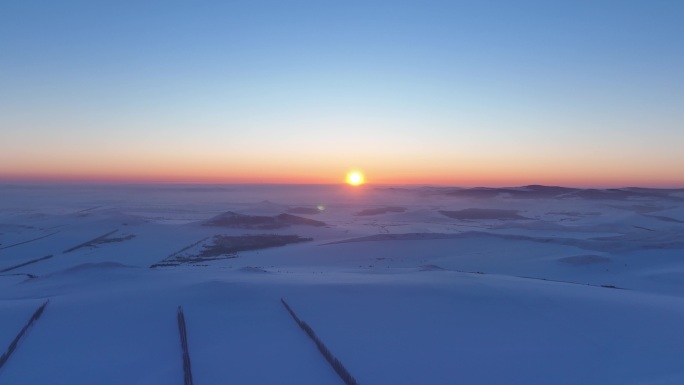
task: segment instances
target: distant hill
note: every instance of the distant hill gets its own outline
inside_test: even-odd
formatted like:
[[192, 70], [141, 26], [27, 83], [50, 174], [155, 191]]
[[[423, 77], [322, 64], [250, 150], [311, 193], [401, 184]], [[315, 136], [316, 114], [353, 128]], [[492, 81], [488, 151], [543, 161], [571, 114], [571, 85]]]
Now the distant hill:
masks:
[[[684, 200], [684, 189], [658, 189], [629, 187], [623, 188], [598, 189], [590, 188], [573, 188], [556, 186], [528, 185], [519, 187], [504, 187], [500, 188], [490, 187], [459, 188], [453, 187], [426, 187], [418, 190], [423, 193], [445, 195], [466, 198], [485, 199], [498, 197], [518, 199], [574, 199], [601, 200], [621, 200], [626, 199], [653, 198], [680, 201]], [[409, 191], [405, 189], [390, 188], [394, 191]]]
[[405, 212], [408, 208], [397, 206], [385, 206], [387, 207], [371, 208], [362, 210], [353, 214], [356, 216], [370, 216], [379, 215], [387, 213], [398, 213]]
[[234, 228], [267, 230], [288, 227], [294, 225], [300, 225], [321, 227], [326, 226], [325, 222], [315, 220], [284, 213], [276, 216], [261, 216], [240, 214], [231, 211], [218, 215], [204, 223], [205, 226], [214, 226]]

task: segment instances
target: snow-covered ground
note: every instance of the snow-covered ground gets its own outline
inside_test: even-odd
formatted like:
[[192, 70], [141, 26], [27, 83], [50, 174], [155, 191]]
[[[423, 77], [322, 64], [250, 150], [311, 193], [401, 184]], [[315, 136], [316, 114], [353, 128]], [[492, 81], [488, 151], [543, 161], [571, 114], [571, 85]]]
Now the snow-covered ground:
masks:
[[39, 307], [47, 299], [50, 303], [0, 370], [0, 384], [183, 384], [183, 367], [176, 312], [179, 305], [184, 309], [194, 384], [343, 384], [341, 380], [281, 304], [283, 297], [361, 384], [684, 384], [684, 190], [583, 190], [530, 186], [512, 189], [468, 189], [401, 187], [190, 185], [5, 185], [0, 185], [0, 355]]

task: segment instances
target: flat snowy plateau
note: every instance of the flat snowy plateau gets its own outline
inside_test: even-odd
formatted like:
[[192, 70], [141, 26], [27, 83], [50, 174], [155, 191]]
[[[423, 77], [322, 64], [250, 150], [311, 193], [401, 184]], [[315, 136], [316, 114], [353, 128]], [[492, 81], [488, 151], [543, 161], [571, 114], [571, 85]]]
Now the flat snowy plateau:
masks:
[[182, 306], [193, 384], [345, 384], [284, 306], [282, 298], [360, 384], [536, 384], [627, 385], [684, 384], [684, 191], [631, 188], [604, 190], [536, 186], [470, 189], [425, 187], [243, 185], [0, 185], [0, 355], [0, 385], [186, 384], [177, 309]]

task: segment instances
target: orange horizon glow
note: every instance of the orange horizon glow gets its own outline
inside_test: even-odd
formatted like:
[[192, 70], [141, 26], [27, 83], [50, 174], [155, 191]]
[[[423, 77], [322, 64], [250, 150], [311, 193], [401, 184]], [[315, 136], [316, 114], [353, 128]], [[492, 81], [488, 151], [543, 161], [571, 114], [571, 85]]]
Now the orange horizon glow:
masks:
[[[219, 176], [207, 173], [201, 174], [189, 174], [163, 173], [158, 174], [144, 173], [101, 173], [1, 173], [0, 183], [137, 183], [186, 184], [343, 184], [338, 176], [322, 175], [307, 172], [300, 175], [244, 175], [238, 174]], [[364, 180], [363, 184], [378, 185], [416, 185], [439, 186], [480, 187], [505, 187], [533, 185], [561, 186], [591, 188], [645, 187], [658, 188], [684, 188], [683, 181], [661, 178], [607, 178], [598, 176], [568, 177], [541, 175], [535, 176], [523, 176], [471, 174], [463, 173], [459, 176], [441, 175], [402, 175], [388, 173], [384, 176], [373, 173], [376, 177], [370, 182]]]

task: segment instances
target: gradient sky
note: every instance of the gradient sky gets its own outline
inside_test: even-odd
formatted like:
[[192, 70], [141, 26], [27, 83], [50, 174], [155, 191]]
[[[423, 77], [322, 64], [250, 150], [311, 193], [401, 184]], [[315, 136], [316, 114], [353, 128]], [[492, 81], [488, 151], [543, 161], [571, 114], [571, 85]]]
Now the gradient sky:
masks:
[[209, 182], [339, 183], [351, 167], [363, 170], [369, 183], [407, 183], [493, 186], [535, 184], [684, 187], [684, 0], [458, 1], [327, 1], [134, 1], [0, 0], [0, 181], [35, 180]]

